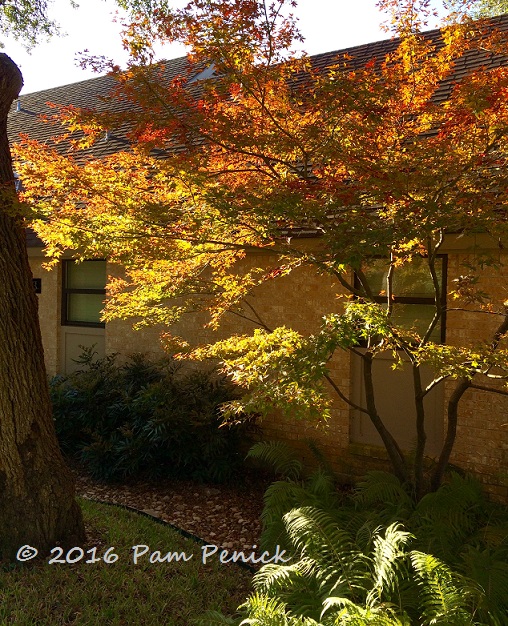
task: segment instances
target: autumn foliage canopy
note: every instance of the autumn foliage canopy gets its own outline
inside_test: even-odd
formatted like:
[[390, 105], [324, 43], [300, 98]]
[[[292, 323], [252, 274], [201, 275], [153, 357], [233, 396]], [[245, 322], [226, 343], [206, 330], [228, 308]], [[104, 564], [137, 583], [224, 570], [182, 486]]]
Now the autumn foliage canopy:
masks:
[[[327, 365], [338, 350], [354, 351], [363, 359], [366, 405], [354, 407], [368, 415], [379, 431], [398, 476], [414, 482], [419, 493], [424, 488], [425, 420], [423, 397], [446, 378], [457, 380], [448, 408], [448, 429], [431, 484], [439, 485], [455, 436], [458, 401], [469, 387], [487, 388], [492, 371], [505, 374], [507, 353], [501, 343], [508, 326], [505, 309], [477, 288], [476, 270], [465, 271], [444, 303], [437, 265], [447, 233], [483, 233], [499, 242], [506, 236], [508, 193], [508, 67], [500, 59], [507, 46], [507, 31], [492, 22], [453, 18], [439, 30], [425, 34], [425, 3], [381, 1], [397, 35], [380, 56], [368, 59], [342, 53], [313, 58], [293, 51], [302, 45], [289, 1], [194, 0], [183, 10], [160, 9], [128, 26], [125, 36], [132, 56], [128, 69], [101, 66], [114, 72], [117, 85], [102, 113], [68, 107], [56, 111], [69, 133], [58, 145], [42, 145], [26, 138], [17, 148], [18, 167], [33, 226], [44, 240], [50, 257], [56, 261], [64, 250], [77, 250], [81, 258], [104, 257], [125, 267], [125, 278], [112, 280], [104, 319], [135, 317], [138, 324], [162, 324], [166, 343], [174, 352], [188, 350], [196, 358], [216, 358], [246, 391], [243, 401], [229, 407], [229, 415], [278, 408], [296, 416], [328, 413], [332, 392], [353, 406], [347, 391], [331, 378]], [[304, 265], [329, 276], [344, 295], [311, 335], [304, 336], [283, 324], [270, 329], [250, 298], [260, 284], [279, 279]], [[418, 440], [413, 469], [377, 411], [371, 373], [373, 359], [385, 350], [392, 350], [395, 362], [406, 358], [413, 369]], [[394, 313], [394, 282], [400, 269], [419, 262], [432, 286], [435, 307], [424, 325], [399, 324]], [[491, 315], [494, 322], [491, 341], [474, 347], [442, 345], [435, 334], [449, 306], [470, 306]], [[196, 348], [171, 335], [171, 327], [183, 314], [207, 310], [207, 323], [215, 329], [231, 313], [252, 321], [253, 332]], [[153, 43], [179, 40], [190, 47], [185, 71], [169, 76], [164, 62], [153, 62]], [[93, 159], [90, 147], [108, 131], [129, 138], [128, 148], [104, 159]], [[371, 258], [387, 262], [383, 290], [373, 288], [366, 269]], [[269, 251], [273, 264], [250, 264], [248, 271], [238, 272], [239, 263], [253, 251]], [[431, 363], [436, 376], [428, 386], [421, 383], [420, 368]], [[299, 233], [313, 233], [314, 245], [299, 246]], [[484, 60], [473, 67], [466, 61], [479, 53]]]

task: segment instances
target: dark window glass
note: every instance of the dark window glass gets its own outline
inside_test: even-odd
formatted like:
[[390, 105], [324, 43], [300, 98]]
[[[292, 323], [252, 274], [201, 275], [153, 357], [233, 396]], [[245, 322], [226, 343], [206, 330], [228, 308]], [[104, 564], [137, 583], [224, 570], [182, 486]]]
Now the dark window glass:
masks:
[[64, 261], [63, 266], [62, 322], [63, 325], [73, 325], [103, 327], [104, 323], [100, 320], [102, 310], [104, 306], [106, 278], [106, 260], [90, 260], [79, 263], [72, 261]]
[[[415, 257], [412, 261], [394, 269], [392, 284], [393, 309], [392, 316], [394, 323], [409, 329], [415, 330], [422, 338], [431, 322], [435, 312], [434, 289], [431, 275], [425, 258]], [[386, 295], [387, 291], [388, 262], [384, 259], [372, 259], [363, 267], [363, 272], [367, 279], [376, 302], [387, 305]], [[445, 307], [446, 291], [446, 256], [439, 256], [436, 262], [436, 270], [442, 294], [442, 306]], [[445, 318], [443, 313], [439, 322], [432, 332], [431, 340], [437, 342], [445, 342]], [[355, 278], [357, 286], [361, 284]]]

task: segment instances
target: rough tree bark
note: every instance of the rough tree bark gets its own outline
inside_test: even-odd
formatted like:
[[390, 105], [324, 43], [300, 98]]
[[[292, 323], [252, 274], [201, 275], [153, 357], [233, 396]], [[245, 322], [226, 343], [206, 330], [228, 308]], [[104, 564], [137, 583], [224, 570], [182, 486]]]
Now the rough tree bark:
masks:
[[0, 557], [12, 560], [21, 545], [29, 544], [43, 553], [55, 545], [77, 545], [84, 540], [84, 529], [80, 509], [75, 501], [73, 479], [61, 456], [54, 429], [38, 319], [37, 298], [34, 291], [21, 218], [16, 212], [14, 179], [7, 135], [7, 115], [13, 101], [18, 95], [23, 83], [21, 74], [15, 63], [6, 54], [0, 54]]

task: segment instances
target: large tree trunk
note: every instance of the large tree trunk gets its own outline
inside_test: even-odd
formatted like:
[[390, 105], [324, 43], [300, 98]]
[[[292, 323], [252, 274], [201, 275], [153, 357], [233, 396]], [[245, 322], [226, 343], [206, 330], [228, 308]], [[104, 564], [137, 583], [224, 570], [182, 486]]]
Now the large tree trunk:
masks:
[[0, 555], [11, 560], [25, 543], [36, 548], [42, 553], [58, 543], [62, 545], [78, 544], [84, 540], [84, 529], [80, 510], [74, 498], [74, 485], [72, 477], [61, 456], [54, 429], [38, 319], [37, 302], [27, 255], [24, 230], [20, 217], [16, 214], [14, 180], [7, 136], [7, 115], [10, 107], [22, 87], [22, 76], [14, 62], [6, 54], [0, 54]]

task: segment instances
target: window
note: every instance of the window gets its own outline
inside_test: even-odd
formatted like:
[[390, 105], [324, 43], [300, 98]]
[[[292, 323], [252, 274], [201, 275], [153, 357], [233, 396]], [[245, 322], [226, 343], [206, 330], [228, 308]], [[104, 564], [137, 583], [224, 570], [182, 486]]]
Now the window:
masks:
[[[421, 257], [415, 257], [411, 262], [394, 269], [392, 285], [393, 295], [393, 307], [392, 318], [394, 323], [403, 327], [415, 329], [420, 335], [424, 335], [435, 313], [434, 288], [426, 260]], [[375, 301], [386, 305], [386, 297], [388, 265], [385, 259], [372, 259], [365, 268], [364, 272], [374, 296]], [[446, 299], [446, 256], [439, 256], [436, 261], [436, 270], [442, 294], [442, 306], [445, 307]], [[445, 342], [445, 313], [432, 333], [431, 340], [437, 342]], [[355, 278], [356, 285], [360, 286], [359, 279]]]
[[[414, 401], [413, 373], [403, 352], [399, 355], [405, 364], [403, 368], [393, 369], [394, 360], [391, 351], [377, 353], [372, 365], [372, 377], [376, 399], [376, 408], [384, 423], [404, 451], [414, 450], [416, 435], [416, 411]], [[416, 330], [420, 336], [424, 335], [435, 313], [434, 289], [426, 258], [416, 257], [409, 263], [394, 269], [392, 285], [393, 293], [393, 321], [400, 326]], [[436, 455], [441, 451], [443, 437], [443, 419], [444, 385], [439, 383], [424, 398], [426, 416], [427, 454]], [[376, 302], [386, 306], [386, 283], [389, 266], [387, 259], [377, 258], [365, 263], [363, 270]], [[366, 445], [383, 446], [381, 438], [368, 416], [354, 409], [351, 416], [350, 442]], [[352, 400], [359, 406], [366, 406], [364, 371], [364, 362], [359, 355], [352, 355]], [[442, 306], [446, 304], [446, 278], [447, 256], [440, 256], [436, 261], [436, 270], [442, 293]], [[434, 342], [444, 342], [446, 320], [443, 314], [431, 337]], [[434, 373], [430, 367], [424, 366], [420, 369], [424, 388], [434, 377]], [[356, 276], [355, 285], [360, 288], [360, 282]]]
[[106, 260], [91, 260], [78, 263], [71, 261], [63, 261], [62, 325], [104, 327], [104, 323], [100, 319], [102, 310], [104, 306], [106, 278]]

